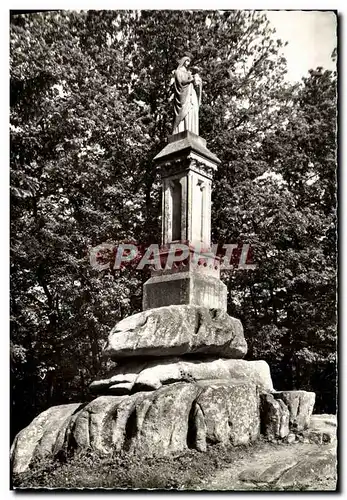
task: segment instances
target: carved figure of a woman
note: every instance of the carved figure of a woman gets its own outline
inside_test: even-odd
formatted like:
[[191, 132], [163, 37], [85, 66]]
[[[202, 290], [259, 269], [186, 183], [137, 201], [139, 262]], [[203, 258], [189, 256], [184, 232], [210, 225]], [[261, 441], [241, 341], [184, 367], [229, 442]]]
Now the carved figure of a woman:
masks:
[[199, 135], [199, 109], [201, 98], [202, 82], [198, 74], [193, 75], [188, 69], [190, 62], [190, 58], [186, 56], [180, 59], [179, 64], [174, 74], [174, 107], [175, 117], [173, 129], [173, 134], [175, 134], [187, 130]]

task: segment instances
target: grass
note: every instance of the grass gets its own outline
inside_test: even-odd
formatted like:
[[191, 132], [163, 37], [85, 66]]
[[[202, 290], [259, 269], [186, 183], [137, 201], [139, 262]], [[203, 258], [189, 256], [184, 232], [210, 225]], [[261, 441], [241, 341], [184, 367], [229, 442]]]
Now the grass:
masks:
[[[169, 490], [212, 490], [214, 486], [208, 487], [212, 476], [221, 470], [226, 479], [224, 488], [237, 491], [304, 491], [311, 490], [322, 491], [326, 490], [335, 491], [336, 479], [328, 477], [323, 473], [319, 479], [315, 476], [308, 480], [309, 485], [295, 484], [285, 487], [271, 483], [261, 484], [236, 483], [231, 480], [230, 471], [242, 461], [246, 467], [257, 462], [257, 456], [271, 456], [279, 446], [283, 447], [283, 454], [292, 453], [289, 449], [295, 446], [295, 450], [299, 452], [298, 447], [308, 445], [293, 445], [272, 443], [261, 439], [252, 444], [240, 446], [225, 446], [219, 445], [209, 446], [206, 452], [200, 452], [190, 449], [175, 456], [171, 455], [166, 457], [158, 458], [143, 457], [127, 452], [122, 452], [107, 456], [85, 451], [69, 458], [61, 457], [55, 460], [47, 460], [34, 463], [28, 471], [13, 477], [13, 488], [28, 489], [105, 489], [119, 489], [144, 490], [148, 489]], [[218, 479], [218, 487], [222, 487]]]
[[124, 453], [118, 453], [111, 456], [102, 456], [89, 452], [83, 452], [71, 458], [66, 462], [53, 461], [37, 462], [28, 471], [13, 477], [13, 486], [17, 488], [74, 488], [151, 489], [179, 489], [190, 490], [199, 489], [200, 480], [209, 476], [216, 470], [229, 466], [235, 461], [246, 458], [265, 445], [261, 441], [251, 445], [232, 447], [225, 447], [217, 445], [209, 447], [206, 452], [199, 452], [195, 450], [188, 450], [178, 456], [171, 456], [163, 458], [144, 458], [134, 454]]

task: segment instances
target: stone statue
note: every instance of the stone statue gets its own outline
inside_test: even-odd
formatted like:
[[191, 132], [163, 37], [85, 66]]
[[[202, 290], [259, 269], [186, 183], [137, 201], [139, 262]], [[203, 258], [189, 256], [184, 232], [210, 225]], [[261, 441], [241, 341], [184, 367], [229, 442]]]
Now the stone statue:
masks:
[[190, 63], [190, 57], [186, 56], [181, 58], [178, 66], [174, 73], [174, 107], [175, 117], [173, 129], [173, 135], [186, 130], [187, 130], [199, 135], [199, 108], [201, 100], [202, 82], [200, 77], [196, 72], [194, 75], [187, 69]]

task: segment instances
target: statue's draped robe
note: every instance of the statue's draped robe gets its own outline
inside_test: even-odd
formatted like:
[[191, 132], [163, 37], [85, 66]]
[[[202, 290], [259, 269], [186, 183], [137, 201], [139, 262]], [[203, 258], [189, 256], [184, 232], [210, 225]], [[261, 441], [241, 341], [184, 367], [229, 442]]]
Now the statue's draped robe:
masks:
[[175, 70], [174, 93], [174, 106], [175, 118], [173, 130], [173, 134], [188, 130], [198, 135], [199, 135], [199, 116], [198, 118], [201, 90], [201, 85], [197, 86], [197, 92], [192, 81], [190, 83], [191, 75], [183, 66]]

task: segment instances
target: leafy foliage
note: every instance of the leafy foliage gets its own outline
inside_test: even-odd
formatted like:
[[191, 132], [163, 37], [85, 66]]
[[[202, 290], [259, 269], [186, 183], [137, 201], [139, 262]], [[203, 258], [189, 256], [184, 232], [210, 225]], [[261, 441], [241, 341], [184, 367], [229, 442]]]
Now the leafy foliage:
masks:
[[334, 411], [335, 363], [335, 278], [336, 76], [321, 69], [313, 70], [303, 82], [293, 87], [284, 81], [286, 63], [281, 54], [282, 41], [276, 40], [264, 13], [247, 11], [99, 11], [77, 12], [63, 11], [13, 16], [11, 22], [11, 302], [14, 433], [46, 407], [68, 401], [89, 399], [87, 388], [100, 367], [102, 347], [111, 326], [121, 318], [141, 309], [141, 290], [146, 274], [129, 270], [97, 272], [89, 264], [89, 249], [103, 242], [158, 242], [160, 238], [160, 187], [152, 159], [164, 145], [173, 120], [170, 81], [178, 58], [188, 50], [204, 81], [199, 133], [223, 162], [215, 177], [213, 205], [213, 240], [251, 242], [258, 267], [255, 271], [230, 273], [224, 277], [230, 291], [229, 310], [243, 320], [251, 357], [267, 359], [271, 363], [277, 387], [303, 387], [321, 391], [320, 410]]
[[257, 270], [249, 274], [228, 276], [232, 313], [242, 317], [248, 338], [249, 357], [266, 359], [272, 367], [276, 386], [290, 389], [295, 388], [311, 389], [317, 392], [316, 410], [334, 412], [336, 403], [335, 385], [336, 369], [336, 175], [336, 83], [334, 74], [319, 67], [303, 80], [303, 84], [294, 89], [291, 96], [291, 111], [286, 110], [286, 118], [281, 127], [268, 133], [258, 150], [259, 164], [266, 164], [266, 171], [253, 179], [249, 177], [243, 182], [237, 182], [228, 205], [222, 189], [216, 192], [221, 206], [227, 207], [224, 238], [230, 238], [233, 230], [236, 236], [253, 243], [255, 260], [259, 262]]

